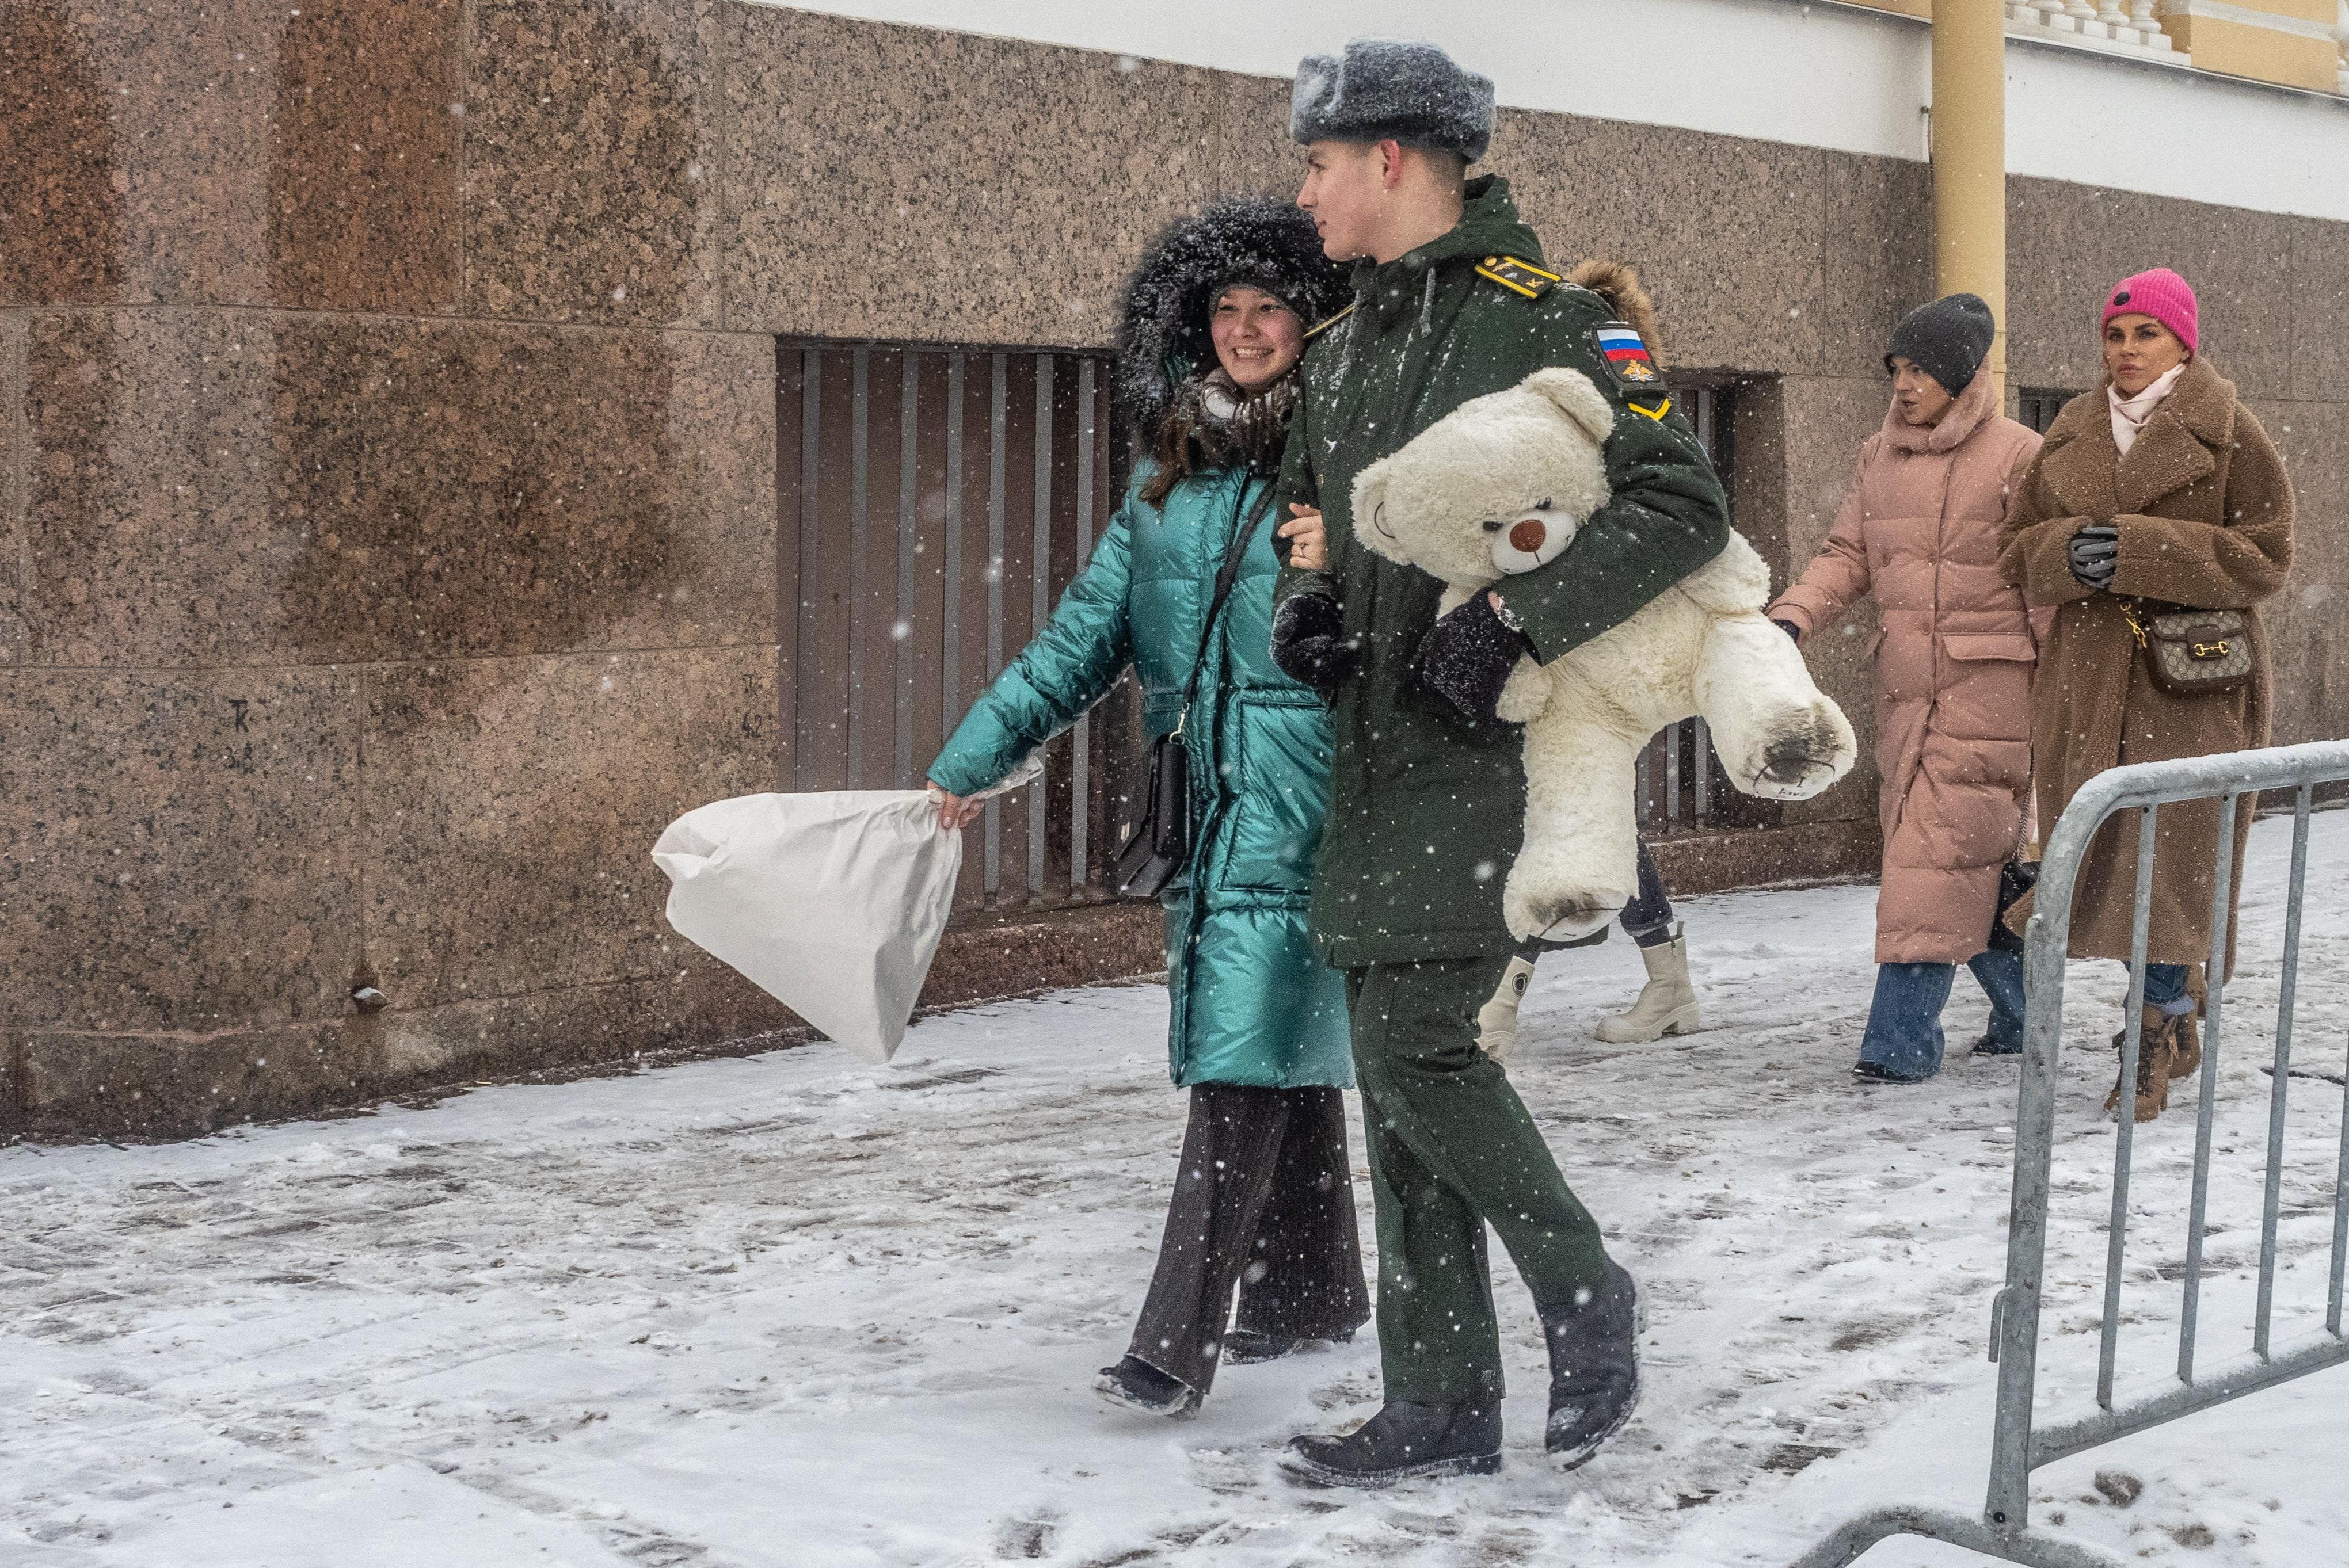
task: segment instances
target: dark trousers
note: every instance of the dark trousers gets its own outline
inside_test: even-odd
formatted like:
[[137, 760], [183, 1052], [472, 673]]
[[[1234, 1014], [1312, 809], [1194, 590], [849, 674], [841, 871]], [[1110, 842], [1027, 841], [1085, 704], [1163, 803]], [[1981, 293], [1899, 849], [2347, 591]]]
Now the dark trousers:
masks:
[[1636, 893], [1619, 916], [1624, 930], [1640, 947], [1659, 945], [1671, 940], [1671, 929], [1675, 918], [1669, 893], [1645, 841], [1639, 843]]
[[1212, 1385], [1237, 1286], [1237, 1326], [1271, 1336], [1324, 1339], [1350, 1332], [1369, 1318], [1370, 1309], [1360, 1254], [1341, 1091], [1333, 1088], [1273, 1088], [1207, 1083], [1191, 1087], [1188, 1126], [1156, 1268], [1129, 1354], [1204, 1394]]
[[1449, 1404], [1501, 1395], [1503, 1388], [1499, 1340], [1486, 1257], [1485, 1225], [1496, 1231], [1541, 1309], [1571, 1302], [1578, 1290], [1600, 1287], [1607, 1255], [1596, 1222], [1570, 1191], [1539, 1130], [1502, 1069], [1477, 1044], [1478, 1015], [1506, 975], [1510, 954], [1378, 965], [1347, 972], [1353, 1045], [1374, 1191], [1380, 1253], [1379, 1331], [1386, 1399]]

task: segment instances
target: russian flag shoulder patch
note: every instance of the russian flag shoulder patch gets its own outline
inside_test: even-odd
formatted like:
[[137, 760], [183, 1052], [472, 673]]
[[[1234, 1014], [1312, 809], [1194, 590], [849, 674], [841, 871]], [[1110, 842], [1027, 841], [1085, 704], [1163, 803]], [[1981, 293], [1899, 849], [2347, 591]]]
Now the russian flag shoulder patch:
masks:
[[1595, 329], [1596, 345], [1603, 363], [1619, 387], [1628, 389], [1652, 387], [1661, 380], [1660, 372], [1646, 344], [1639, 332], [1622, 320], [1608, 320]]

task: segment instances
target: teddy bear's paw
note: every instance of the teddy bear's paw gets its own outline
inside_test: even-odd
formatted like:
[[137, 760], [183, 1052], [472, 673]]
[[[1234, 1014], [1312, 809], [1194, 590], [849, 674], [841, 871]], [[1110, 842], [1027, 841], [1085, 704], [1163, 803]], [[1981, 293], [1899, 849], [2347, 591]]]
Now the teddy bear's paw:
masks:
[[1514, 873], [1505, 892], [1504, 916], [1511, 934], [1520, 940], [1573, 941], [1602, 929], [1618, 915], [1630, 896], [1629, 891], [1570, 885], [1528, 889], [1520, 885]]
[[1804, 800], [1823, 792], [1849, 771], [1857, 755], [1851, 731], [1840, 710], [1823, 697], [1774, 727], [1757, 748], [1759, 755], [1749, 755], [1732, 769], [1733, 780], [1742, 791], [1764, 799]]
[[1521, 656], [1504, 687], [1496, 703], [1496, 716], [1507, 723], [1526, 724], [1539, 718], [1548, 707], [1552, 696], [1552, 683], [1548, 673], [1530, 656]]

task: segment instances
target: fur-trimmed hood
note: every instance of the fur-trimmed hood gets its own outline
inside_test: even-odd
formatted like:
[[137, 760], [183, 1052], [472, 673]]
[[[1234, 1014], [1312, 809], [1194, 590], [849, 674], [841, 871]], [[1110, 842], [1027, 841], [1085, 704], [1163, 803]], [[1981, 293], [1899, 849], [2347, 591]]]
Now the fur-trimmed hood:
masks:
[[1661, 366], [1664, 361], [1653, 304], [1636, 270], [1629, 264], [1594, 257], [1576, 263], [1567, 273], [1568, 282], [1599, 294], [1609, 305], [1617, 317], [1638, 332], [1649, 348], [1651, 358]]
[[1338, 311], [1347, 295], [1346, 273], [1325, 257], [1312, 219], [1284, 199], [1240, 196], [1220, 198], [1167, 225], [1147, 246], [1122, 292], [1118, 338], [1120, 397], [1134, 430], [1150, 432], [1163, 418], [1181, 383], [1215, 364], [1208, 312], [1216, 294], [1236, 283], [1259, 288], [1282, 300], [1309, 327]]

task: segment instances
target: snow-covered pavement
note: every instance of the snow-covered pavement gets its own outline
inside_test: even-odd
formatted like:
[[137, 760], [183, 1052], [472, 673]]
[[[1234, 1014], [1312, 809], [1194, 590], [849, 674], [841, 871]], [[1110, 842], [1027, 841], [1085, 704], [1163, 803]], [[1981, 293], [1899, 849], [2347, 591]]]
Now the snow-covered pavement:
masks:
[[[1103, 1409], [1087, 1387], [1116, 1355], [1148, 1274], [1183, 1112], [1164, 1080], [1161, 989], [1100, 987], [925, 1020], [885, 1069], [823, 1045], [625, 1078], [479, 1091], [426, 1109], [237, 1131], [178, 1147], [0, 1150], [0, 1564], [203, 1568], [957, 1564], [1782, 1563], [1842, 1513], [1899, 1494], [1979, 1506], [1991, 1408], [1986, 1315], [2002, 1264], [2016, 1064], [1963, 1056], [1985, 1007], [1962, 975], [1948, 1021], [1958, 1055], [1930, 1086], [1861, 1087], [1849, 1075], [1870, 987], [1871, 887], [1837, 887], [1691, 900], [1684, 910], [1711, 1031], [1654, 1047], [1597, 1047], [1589, 1026], [1636, 988], [1630, 944], [1549, 957], [1528, 1002], [1516, 1078], [1576, 1185], [1651, 1295], [1645, 1402], [1628, 1430], [1586, 1470], [1560, 1476], [1539, 1455], [1543, 1353], [1523, 1287], [1501, 1266], [1512, 1387], [1502, 1475], [1360, 1496], [1297, 1491], [1271, 1465], [1288, 1433], [1367, 1415], [1378, 1387], [1372, 1345], [1226, 1372], [1200, 1418], [1174, 1425]], [[2292, 1565], [2349, 1560], [2349, 1370], [2336, 1370], [2039, 1472], [2039, 1518], [2150, 1562]], [[2241, 972], [2229, 999], [2203, 1344], [2210, 1356], [2247, 1347], [2288, 820], [2256, 830]], [[2075, 965], [2043, 1398], [2068, 1410], [2092, 1376], [2112, 1128], [2099, 1118], [2122, 980], [2116, 965]], [[2192, 1116], [2178, 1107], [2139, 1134], [2124, 1379], [2159, 1377], [2172, 1357]], [[2342, 1088], [2295, 1077], [2279, 1344], [2315, 1332], [2322, 1307]], [[2349, 1020], [2349, 812], [2316, 819], [2296, 1065], [2338, 1078]], [[1892, 1568], [1975, 1561], [1940, 1547], [1889, 1542], [1865, 1561]], [[2120, 1508], [2091, 1485], [2099, 1469], [2141, 1480], [2143, 1497]]]

